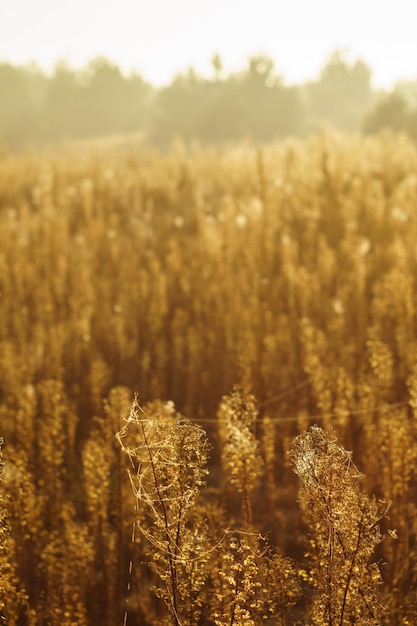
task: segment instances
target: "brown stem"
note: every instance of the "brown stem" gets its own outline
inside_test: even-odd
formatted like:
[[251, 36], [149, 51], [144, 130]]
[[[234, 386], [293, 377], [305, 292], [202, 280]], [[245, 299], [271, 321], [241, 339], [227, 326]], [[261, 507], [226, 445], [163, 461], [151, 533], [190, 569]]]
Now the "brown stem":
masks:
[[362, 511], [361, 519], [359, 524], [358, 535], [356, 544], [354, 552], [352, 558], [344, 593], [341, 611], [340, 622], [340, 626], [343, 626], [344, 615], [345, 611], [347, 597], [348, 591], [353, 575], [353, 569], [358, 552], [362, 535], [363, 528], [363, 524], [364, 512]]
[[171, 550], [171, 538], [169, 530], [168, 517], [164, 499], [163, 498], [160, 489], [153, 457], [142, 420], [140, 421], [146, 448], [148, 453], [151, 465], [154, 482], [158, 498], [158, 500], [162, 507], [165, 531], [167, 547], [167, 551], [170, 575], [171, 592], [173, 620], [174, 620], [174, 626], [181, 626], [178, 618], [177, 603], [176, 572]]

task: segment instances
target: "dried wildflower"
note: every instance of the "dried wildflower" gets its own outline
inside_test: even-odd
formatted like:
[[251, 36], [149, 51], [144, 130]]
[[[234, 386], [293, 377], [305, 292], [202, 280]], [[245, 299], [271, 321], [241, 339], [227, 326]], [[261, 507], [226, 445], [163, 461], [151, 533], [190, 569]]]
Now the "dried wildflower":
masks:
[[205, 482], [208, 448], [206, 434], [201, 428], [175, 413], [172, 402], [161, 406], [165, 414], [148, 418], [135, 398], [125, 425], [117, 435], [122, 450], [128, 455], [131, 463], [129, 474], [132, 487], [139, 507], [145, 506], [143, 514], [137, 517], [137, 525], [150, 547], [150, 562], [161, 583], [156, 588], [158, 597], [163, 599], [168, 607], [174, 626], [192, 626], [197, 622], [201, 607], [199, 594], [206, 577], [204, 566], [207, 551], [203, 521], [195, 516], [194, 509], [200, 490]]
[[263, 465], [258, 442], [254, 434], [255, 423], [258, 415], [254, 397], [241, 387], [235, 386], [231, 395], [223, 397], [218, 413], [218, 417], [220, 424], [220, 432], [223, 439], [222, 460], [223, 467], [230, 481], [242, 496], [244, 516], [247, 524], [252, 524], [252, 510], [250, 500], [250, 494], [254, 490], [257, 481], [263, 470]]
[[333, 626], [353, 623], [364, 626], [376, 626], [380, 623], [382, 607], [376, 591], [381, 579], [376, 575], [377, 565], [371, 561], [375, 548], [382, 540], [379, 524], [388, 509], [387, 504], [368, 497], [358, 487], [362, 476], [353, 463], [351, 453], [340, 447], [330, 427], [326, 432], [315, 425], [293, 441], [290, 454], [294, 469], [300, 480], [300, 503], [307, 523], [310, 529], [310, 538], [314, 556], [313, 579], [317, 593], [312, 608], [312, 623]]

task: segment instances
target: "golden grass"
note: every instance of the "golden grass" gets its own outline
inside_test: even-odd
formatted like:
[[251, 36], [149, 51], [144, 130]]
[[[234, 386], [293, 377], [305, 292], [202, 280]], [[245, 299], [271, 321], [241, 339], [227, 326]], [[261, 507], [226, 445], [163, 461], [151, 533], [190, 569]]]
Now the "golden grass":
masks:
[[[1, 529], [0, 573], [0, 611], [7, 612], [7, 624], [122, 624], [128, 595], [128, 624], [188, 623], [215, 624], [261, 623], [267, 614], [272, 623], [348, 623], [353, 615], [351, 591], [360, 579], [339, 570], [346, 594], [320, 614], [318, 597], [327, 583], [317, 581], [317, 553], [306, 547], [305, 516], [297, 505], [298, 485], [287, 456], [295, 437], [316, 423], [323, 428], [332, 423], [341, 446], [354, 451], [355, 462], [365, 476], [363, 490], [393, 503], [380, 532], [399, 536], [377, 544], [370, 562], [384, 561], [378, 601], [386, 610], [364, 611], [358, 623], [413, 624], [417, 616], [415, 548], [417, 533], [416, 482], [417, 298], [417, 149], [400, 135], [355, 138], [324, 132], [303, 142], [289, 141], [260, 149], [244, 144], [215, 152], [175, 145], [170, 152], [92, 153], [15, 157], [4, 152], [0, 158], [0, 435], [4, 440]], [[207, 485], [180, 534], [204, 527], [204, 567], [171, 576], [168, 591], [158, 588], [167, 554], [153, 555], [139, 529], [149, 523], [136, 510], [122, 452], [116, 438], [130, 412], [134, 389], [150, 419], [162, 414], [163, 439], [169, 438], [167, 413], [175, 410], [203, 428], [211, 445]], [[182, 602], [184, 613], [172, 609], [172, 592], [182, 599], [186, 580], [196, 603]], [[209, 605], [204, 589], [217, 597], [217, 606]], [[239, 580], [248, 592], [243, 598], [235, 583]], [[367, 582], [373, 570], [361, 565]]]

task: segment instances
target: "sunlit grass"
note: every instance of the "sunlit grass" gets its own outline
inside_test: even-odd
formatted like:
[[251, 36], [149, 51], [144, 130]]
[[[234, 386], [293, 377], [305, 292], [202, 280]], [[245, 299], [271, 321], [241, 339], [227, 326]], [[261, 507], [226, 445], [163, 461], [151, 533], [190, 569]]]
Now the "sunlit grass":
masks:
[[[178, 623], [262, 623], [264, 611], [278, 623], [344, 623], [353, 616], [351, 591], [362, 585], [359, 573], [337, 570], [346, 592], [335, 598], [339, 619], [328, 605], [322, 622], [316, 593], [326, 594], [328, 580], [313, 582], [320, 561], [307, 542], [296, 479], [287, 454], [295, 437], [312, 427], [332, 424], [341, 448], [353, 451], [356, 465], [364, 475], [363, 492], [393, 502], [380, 530], [398, 538], [374, 543], [370, 562], [386, 562], [378, 589], [385, 611], [363, 612], [363, 625], [381, 613], [382, 624], [414, 623], [417, 611], [415, 562], [411, 557], [417, 534], [415, 498], [416, 434], [417, 150], [401, 136], [389, 135], [364, 139], [323, 132], [303, 142], [289, 141], [259, 149], [245, 143], [216, 152], [175, 145], [169, 153], [135, 152], [123, 155], [97, 151], [37, 157], [0, 156], [0, 435], [3, 439], [4, 474], [0, 520], [2, 546], [0, 580], [10, 599], [3, 608], [9, 624], [122, 624], [128, 598], [128, 624], [161, 624], [174, 616]], [[180, 523], [177, 508], [173, 519], [188, 544], [174, 543], [174, 550], [195, 550], [198, 568], [171, 570], [168, 589], [160, 585], [172, 551], [161, 548], [173, 535], [159, 532], [136, 506], [123, 455], [115, 436], [129, 415], [134, 389], [161, 438], [164, 463], [190, 463], [185, 444], [169, 444], [201, 427], [211, 446], [206, 487], [187, 511], [187, 524]], [[183, 604], [184, 615], [172, 607], [172, 593], [183, 599], [187, 580], [196, 602]], [[171, 410], [190, 420], [172, 434], [167, 416]], [[183, 489], [162, 465], [157, 469], [170, 481], [169, 488]], [[361, 554], [364, 579], [370, 584], [375, 569], [366, 570]], [[152, 556], [147, 540], [157, 537], [158, 551]], [[343, 522], [362, 530], [354, 515]], [[247, 586], [248, 595], [241, 596], [236, 580]], [[155, 519], [169, 522], [158, 507]], [[353, 502], [357, 491], [343, 493]], [[332, 546], [347, 545], [344, 536]]]

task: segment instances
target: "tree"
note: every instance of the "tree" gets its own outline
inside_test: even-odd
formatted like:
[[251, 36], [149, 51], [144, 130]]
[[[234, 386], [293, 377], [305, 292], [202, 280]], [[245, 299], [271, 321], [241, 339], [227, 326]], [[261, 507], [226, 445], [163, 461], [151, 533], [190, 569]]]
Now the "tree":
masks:
[[114, 133], [121, 133], [143, 129], [145, 125], [152, 91], [150, 87], [139, 75], [134, 73], [128, 78], [123, 76], [118, 66], [102, 57], [94, 58], [81, 72], [75, 72], [62, 60], [56, 65], [54, 74], [49, 84], [48, 101], [48, 119], [50, 123], [50, 134], [52, 139], [60, 139], [66, 137], [94, 137]]
[[374, 133], [384, 129], [391, 129], [400, 132], [406, 132], [409, 126], [410, 118], [409, 108], [405, 99], [399, 92], [395, 91], [383, 96], [375, 106], [368, 114], [365, 119], [363, 126], [364, 133]]
[[223, 67], [223, 63], [221, 58], [219, 54], [217, 53], [212, 56], [211, 60], [211, 64], [214, 72], [215, 78], [217, 82], [220, 80], [220, 75], [222, 71]]
[[263, 54], [249, 58], [247, 69], [222, 79], [220, 75], [221, 63], [219, 56], [212, 59], [216, 77], [214, 81], [205, 79], [189, 69], [188, 73], [178, 75], [170, 85], [159, 92], [156, 101], [156, 109], [153, 121], [152, 138], [159, 143], [167, 143], [178, 134], [187, 141], [194, 139], [207, 143], [239, 140], [248, 136], [255, 141], [266, 142], [298, 131], [302, 124], [304, 113], [298, 90], [284, 86], [281, 78], [276, 74], [273, 60]]
[[53, 75], [49, 83], [47, 106], [47, 112], [50, 128], [50, 135], [51, 139], [60, 139], [69, 136], [80, 136], [82, 125], [82, 101], [83, 87], [77, 75], [64, 60], [60, 60], [55, 66]]
[[90, 62], [84, 72], [85, 87], [83, 96], [84, 100], [83, 105], [84, 136], [95, 136], [108, 133], [125, 132], [139, 129], [143, 126], [146, 103], [150, 90], [148, 85], [136, 74], [132, 75], [130, 79], [124, 77], [117, 65], [102, 57], [98, 57]]
[[359, 60], [349, 64], [345, 51], [338, 50], [333, 52], [328, 61], [322, 70], [318, 80], [314, 81], [306, 86], [306, 97], [311, 116], [311, 123], [327, 122], [348, 131], [359, 130], [361, 120], [365, 112], [369, 107], [372, 99], [371, 76], [371, 70], [364, 62]]
[[14, 147], [19, 147], [29, 142], [43, 140], [45, 135], [45, 125], [44, 106], [46, 95], [47, 78], [34, 65], [27, 68], [15, 67], [4, 62], [0, 67], [0, 140]]

